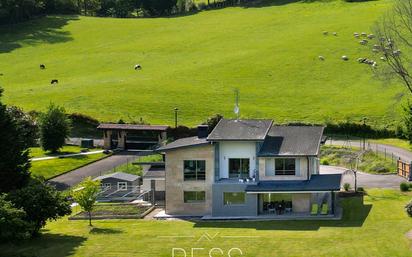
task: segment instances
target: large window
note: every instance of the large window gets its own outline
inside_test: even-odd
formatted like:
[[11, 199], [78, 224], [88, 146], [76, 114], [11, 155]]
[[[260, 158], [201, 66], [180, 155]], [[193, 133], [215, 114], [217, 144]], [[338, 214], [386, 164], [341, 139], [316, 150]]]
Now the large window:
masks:
[[224, 201], [224, 205], [233, 205], [244, 204], [245, 202], [245, 193], [243, 192], [224, 192], [223, 195]]
[[287, 158], [285, 159], [275, 159], [275, 175], [295, 175], [296, 169], [295, 159], [291, 158]]
[[285, 175], [295, 175], [296, 165], [296, 159], [290, 158], [267, 158], [265, 162], [265, 174], [266, 176]]
[[204, 202], [205, 200], [205, 191], [184, 191], [184, 202], [187, 203], [195, 203]]
[[185, 160], [184, 163], [184, 180], [205, 180], [205, 161], [203, 160]]
[[230, 158], [229, 161], [229, 178], [245, 178], [249, 177], [249, 172], [250, 168], [249, 159], [243, 158], [242, 159], [238, 158]]

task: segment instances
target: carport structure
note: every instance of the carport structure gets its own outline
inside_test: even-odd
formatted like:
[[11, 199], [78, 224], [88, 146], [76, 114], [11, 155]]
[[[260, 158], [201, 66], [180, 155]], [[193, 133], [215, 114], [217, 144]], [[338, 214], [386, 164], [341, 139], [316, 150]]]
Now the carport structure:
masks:
[[97, 128], [103, 131], [104, 147], [106, 149], [119, 149], [126, 150], [124, 149], [145, 150], [152, 149], [156, 146], [161, 145], [167, 138], [167, 132], [168, 126], [162, 125], [145, 125], [127, 124], [123, 124], [101, 123]]

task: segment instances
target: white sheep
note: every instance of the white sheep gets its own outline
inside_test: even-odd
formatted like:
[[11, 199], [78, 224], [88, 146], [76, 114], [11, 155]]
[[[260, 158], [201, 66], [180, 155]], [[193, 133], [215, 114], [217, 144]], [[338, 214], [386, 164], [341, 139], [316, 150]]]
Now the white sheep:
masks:
[[347, 61], [350, 59], [348, 57], [344, 55], [345, 56], [340, 57], [343, 59], [341, 60]]
[[320, 59], [318, 60], [324, 61], [326, 59], [324, 58], [326, 57], [322, 56], [317, 57]]
[[367, 33], [363, 32], [360, 34], [365, 37], [367, 36]]
[[328, 31], [323, 31], [323, 35], [328, 35]]
[[136, 64], [134, 67], [135, 70], [140, 70], [142, 68], [140, 64]]
[[337, 32], [333, 32], [333, 35], [336, 36], [337, 36]]
[[374, 34], [370, 34], [367, 36], [370, 40], [371, 39], [375, 38], [375, 35]]

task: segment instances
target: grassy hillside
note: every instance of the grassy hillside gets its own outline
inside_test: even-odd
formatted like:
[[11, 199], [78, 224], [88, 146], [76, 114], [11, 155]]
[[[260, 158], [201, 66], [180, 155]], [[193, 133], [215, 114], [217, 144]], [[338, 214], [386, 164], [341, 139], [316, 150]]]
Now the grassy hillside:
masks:
[[[358, 119], [367, 115], [373, 122], [388, 123], [398, 118], [397, 112], [404, 92], [401, 85], [386, 85], [374, 79], [369, 67], [355, 62], [358, 57], [368, 56], [377, 59], [368, 48], [361, 46], [353, 37], [353, 32], [369, 32], [373, 23], [390, 6], [391, 0], [372, 1], [361, 3], [347, 3], [340, 0], [303, 2], [297, 1], [278, 1], [249, 8], [237, 7], [202, 12], [182, 17], [143, 19], [122, 19], [79, 17], [50, 17], [11, 27], [0, 27], [0, 74], [0, 85], [6, 89], [4, 99], [7, 103], [21, 106], [27, 110], [44, 110], [50, 101], [63, 105], [71, 112], [79, 112], [91, 115], [101, 120], [136, 119], [141, 117], [153, 124], [160, 123], [173, 124], [173, 107], [180, 107], [180, 121], [187, 125], [194, 125], [215, 113], [222, 113], [228, 117], [233, 116], [233, 89], [237, 87], [240, 91], [241, 112], [243, 117], [260, 117], [273, 118], [279, 122], [300, 120], [311, 121]], [[339, 33], [337, 37], [321, 35], [324, 30]], [[59, 79], [59, 86], [50, 86], [51, 79]], [[142, 70], [136, 72], [133, 68], [136, 63], [142, 64]], [[345, 62], [340, 59], [343, 54], [349, 56], [350, 60]], [[324, 62], [318, 60], [319, 54], [327, 57]], [[38, 64], [45, 64], [47, 68], [41, 71]]]

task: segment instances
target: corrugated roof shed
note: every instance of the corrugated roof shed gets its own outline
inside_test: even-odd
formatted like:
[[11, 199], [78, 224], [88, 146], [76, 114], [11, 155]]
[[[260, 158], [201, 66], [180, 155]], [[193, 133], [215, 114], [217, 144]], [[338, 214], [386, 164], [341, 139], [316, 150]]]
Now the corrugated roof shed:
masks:
[[160, 131], [166, 131], [168, 127], [169, 126], [163, 125], [146, 125], [126, 124], [116, 124], [106, 123], [102, 123], [96, 128], [104, 130], [141, 130]]
[[141, 177], [136, 175], [120, 172], [115, 172], [117, 173], [113, 173], [100, 176], [95, 178], [94, 180], [102, 180], [108, 178], [115, 178], [121, 180], [132, 182], [135, 181]]

